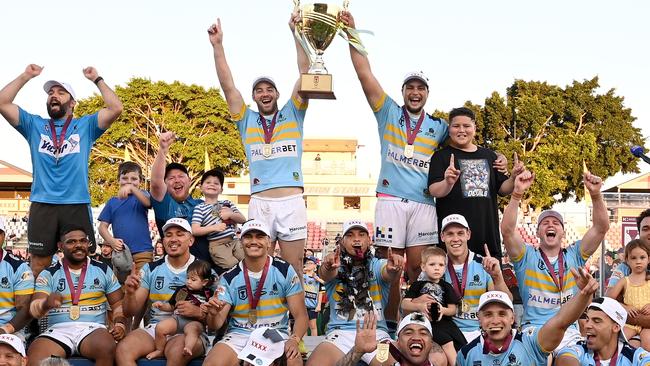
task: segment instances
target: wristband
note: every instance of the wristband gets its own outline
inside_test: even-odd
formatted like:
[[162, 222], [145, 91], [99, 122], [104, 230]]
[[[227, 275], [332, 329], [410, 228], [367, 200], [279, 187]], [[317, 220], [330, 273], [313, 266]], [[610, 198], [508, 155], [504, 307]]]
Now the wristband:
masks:
[[104, 80], [103, 77], [99, 76], [92, 82], [97, 85], [100, 81]]

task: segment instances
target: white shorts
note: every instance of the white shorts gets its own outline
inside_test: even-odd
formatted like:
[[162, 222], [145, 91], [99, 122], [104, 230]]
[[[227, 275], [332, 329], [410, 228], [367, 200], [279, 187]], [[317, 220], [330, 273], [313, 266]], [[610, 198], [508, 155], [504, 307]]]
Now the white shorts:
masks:
[[[250, 335], [240, 334], [241, 333], [227, 332], [223, 337], [218, 343], [224, 344], [228, 346], [238, 355], [243, 349], [248, 341]], [[286, 341], [289, 336], [281, 332], [279, 332], [283, 337]]]
[[88, 322], [65, 322], [56, 324], [50, 327], [38, 337], [49, 338], [64, 348], [67, 356], [79, 355], [78, 347], [85, 337], [94, 331], [100, 329], [107, 329], [104, 325], [98, 323]]
[[396, 197], [379, 197], [376, 205], [375, 214], [375, 245], [385, 247], [402, 248], [433, 244], [438, 244], [438, 236], [437, 219], [435, 206]]
[[480, 330], [476, 330], [474, 331], [461, 331], [465, 338], [468, 343], [472, 342], [475, 339], [481, 335], [481, 331]]
[[280, 198], [275, 198], [261, 197], [253, 195], [250, 200], [248, 211], [249, 218], [259, 220], [265, 222], [271, 232], [271, 241], [276, 240], [291, 241], [307, 238], [307, 215], [304, 198], [302, 194], [298, 194]]
[[[207, 354], [210, 345], [207, 334], [203, 332], [200, 337], [200, 339], [203, 345], [204, 353]], [[156, 324], [148, 324], [145, 328], [144, 326], [144, 331], [148, 334], [155, 340], [155, 332]], [[177, 336], [181, 335], [182, 333], [178, 334], [172, 335], [166, 337], [167, 341], [168, 340]]]
[[[333, 330], [326, 335], [325, 341], [333, 344], [344, 354], [346, 354], [354, 347], [356, 334], [356, 330]], [[376, 338], [378, 342], [391, 339], [388, 333], [377, 328], [376, 334]], [[362, 356], [362, 360], [369, 365], [376, 355], [376, 350], [370, 353], [367, 353]]]

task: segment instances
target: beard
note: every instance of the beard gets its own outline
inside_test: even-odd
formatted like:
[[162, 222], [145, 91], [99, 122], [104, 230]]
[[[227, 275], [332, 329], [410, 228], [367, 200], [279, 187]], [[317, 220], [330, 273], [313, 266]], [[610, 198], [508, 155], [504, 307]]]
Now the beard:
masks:
[[56, 111], [52, 109], [52, 105], [51, 103], [46, 105], [48, 114], [53, 120], [59, 119], [65, 116], [70, 106], [70, 102], [63, 104], [58, 103], [58, 107], [60, 107]]

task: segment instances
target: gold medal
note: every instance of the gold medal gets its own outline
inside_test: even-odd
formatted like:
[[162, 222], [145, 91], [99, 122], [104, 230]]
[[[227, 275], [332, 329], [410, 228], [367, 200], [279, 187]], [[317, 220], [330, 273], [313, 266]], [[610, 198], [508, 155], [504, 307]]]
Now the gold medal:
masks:
[[470, 306], [468, 302], [467, 303], [464, 299], [462, 300], [461, 301], [461, 312], [464, 313], [468, 313], [470, 310]]
[[271, 144], [265, 143], [263, 146], [263, 155], [266, 159], [267, 158], [271, 156], [272, 148]]
[[186, 300], [188, 295], [188, 291], [186, 289], [182, 288], [183, 289], [180, 289], [176, 295], [175, 299], [177, 303]]
[[220, 213], [221, 205], [217, 204], [215, 206], [214, 204], [211, 214], [212, 216], [217, 218], [221, 218], [220, 215]]
[[257, 320], [257, 310], [255, 309], [251, 309], [249, 310], [248, 319], [250, 324], [252, 325], [256, 324]]
[[404, 156], [407, 158], [413, 158], [414, 154], [414, 145], [410, 144], [406, 144], [404, 148]]
[[389, 357], [389, 344], [387, 343], [379, 343], [378, 345], [377, 343], [377, 348], [376, 357], [375, 355], [376, 360], [382, 363], [387, 361]]
[[71, 320], [75, 320], [79, 319], [80, 315], [80, 306], [78, 305], [72, 305], [70, 306], [69, 315]]

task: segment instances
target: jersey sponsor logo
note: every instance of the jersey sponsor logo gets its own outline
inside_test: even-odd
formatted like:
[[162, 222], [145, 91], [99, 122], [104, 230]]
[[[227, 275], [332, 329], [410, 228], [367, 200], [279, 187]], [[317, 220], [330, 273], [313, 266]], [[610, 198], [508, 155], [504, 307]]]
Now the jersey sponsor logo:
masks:
[[403, 147], [399, 147], [394, 149], [392, 145], [388, 145], [386, 156], [386, 162], [390, 163], [403, 168], [410, 169], [418, 170], [428, 174], [429, 168], [429, 162], [430, 158], [425, 155], [415, 152], [414, 157], [408, 158], [403, 154]]
[[30, 271], [26, 271], [22, 273], [21, 278], [21, 279], [25, 281], [29, 280], [33, 278], [32, 276], [32, 272]]
[[156, 290], [162, 290], [164, 286], [164, 277], [162, 276], [157, 276], [154, 283], [154, 286]]
[[263, 144], [250, 144], [250, 150], [251, 162], [271, 159], [282, 158], [298, 157], [298, 145], [296, 140], [281, 140], [283, 141], [278, 141], [271, 144], [271, 155], [267, 157], [264, 156], [263, 151]]
[[375, 232], [375, 242], [378, 243], [392, 243], [393, 235], [392, 237], [393, 228], [391, 227], [381, 227], [377, 226]]
[[47, 279], [44, 277], [43, 276], [39, 276], [35, 282], [36, 285], [39, 286], [47, 287], [48, 283], [49, 283]]
[[307, 227], [305, 226], [301, 226], [297, 227], [291, 227], [290, 226], [289, 231], [293, 233], [293, 232], [300, 231], [306, 231]]
[[536, 308], [551, 309], [555, 309], [559, 306], [566, 303], [568, 301], [573, 297], [573, 293], [566, 293], [566, 296], [560, 297], [560, 293], [550, 293], [534, 289], [529, 289], [529, 294], [527, 302], [528, 306], [531, 306]]
[[[79, 134], [71, 134], [68, 138], [64, 140], [63, 144], [58, 149], [58, 153], [59, 159], [63, 157], [70, 154], [80, 153], [80, 138]], [[58, 154], [53, 143], [50, 136], [43, 134], [41, 134], [38, 151], [41, 153], [54, 157]]]

